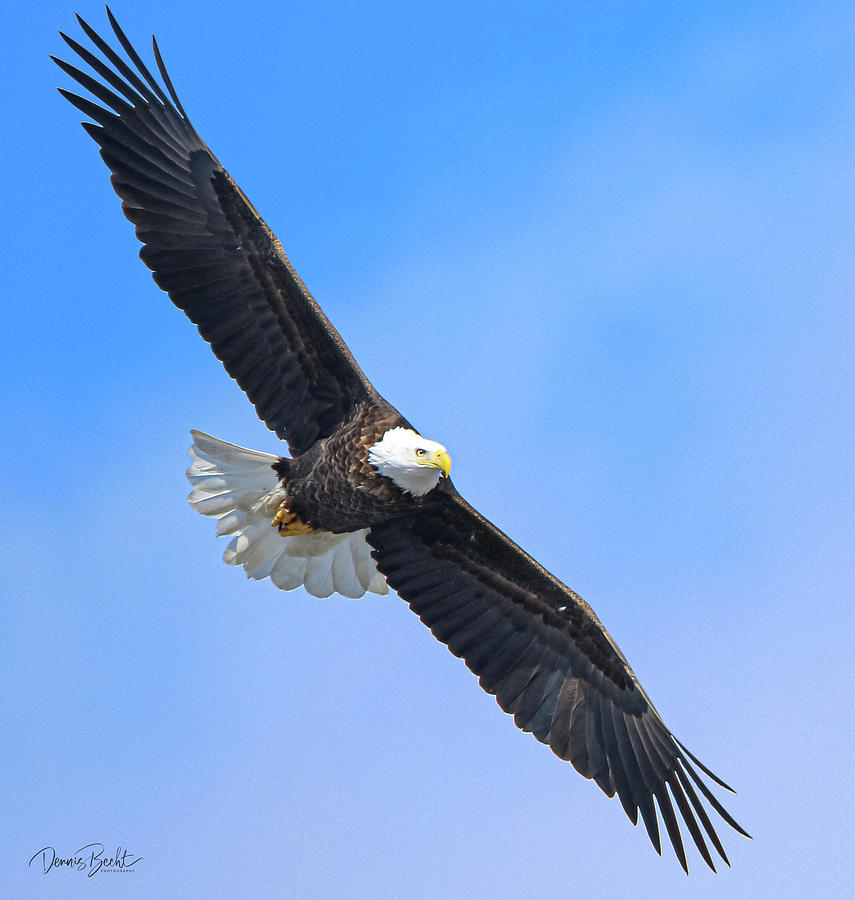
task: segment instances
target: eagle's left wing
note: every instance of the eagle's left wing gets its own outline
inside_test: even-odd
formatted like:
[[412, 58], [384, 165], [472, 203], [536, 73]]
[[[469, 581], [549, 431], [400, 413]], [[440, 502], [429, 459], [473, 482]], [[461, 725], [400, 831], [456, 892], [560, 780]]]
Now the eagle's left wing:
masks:
[[433, 493], [419, 514], [373, 526], [368, 536], [379, 571], [435, 635], [480, 678], [480, 683], [523, 730], [531, 733], [612, 797], [616, 792], [629, 818], [636, 824], [639, 809], [654, 848], [661, 853], [654, 797], [679, 862], [689, 871], [672, 798], [704, 860], [715, 870], [703, 833], [729, 866], [726, 854], [695, 788], [730, 826], [748, 837], [699, 776], [692, 762], [723, 788], [732, 790], [688, 752], [664, 724], [619, 649], [588, 604], [549, 573], [467, 503], [447, 481]]

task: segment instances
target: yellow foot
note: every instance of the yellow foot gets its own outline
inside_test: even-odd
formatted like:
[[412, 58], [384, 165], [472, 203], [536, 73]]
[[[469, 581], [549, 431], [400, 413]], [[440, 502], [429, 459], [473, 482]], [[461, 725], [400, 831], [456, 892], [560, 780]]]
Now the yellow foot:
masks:
[[271, 526], [277, 527], [279, 532], [283, 537], [299, 535], [312, 533], [312, 528], [300, 520], [295, 514], [291, 512], [283, 502], [279, 507], [276, 514], [271, 522]]

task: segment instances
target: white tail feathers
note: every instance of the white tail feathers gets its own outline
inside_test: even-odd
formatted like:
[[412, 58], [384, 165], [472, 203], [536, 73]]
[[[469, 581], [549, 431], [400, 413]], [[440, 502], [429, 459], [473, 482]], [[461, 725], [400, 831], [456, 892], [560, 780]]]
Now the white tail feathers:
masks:
[[186, 474], [194, 488], [188, 499], [198, 512], [218, 519], [217, 535], [233, 535], [223, 555], [226, 564], [243, 566], [249, 579], [269, 578], [279, 589], [290, 590], [303, 586], [312, 596], [327, 597], [336, 592], [351, 598], [362, 597], [366, 591], [385, 595], [389, 592], [386, 580], [378, 571], [365, 538], [367, 529], [345, 534], [322, 532], [283, 537], [271, 523], [285, 494], [271, 466], [280, 458], [271, 454], [246, 449], [195, 430], [191, 432], [194, 442], [189, 451], [192, 463]]

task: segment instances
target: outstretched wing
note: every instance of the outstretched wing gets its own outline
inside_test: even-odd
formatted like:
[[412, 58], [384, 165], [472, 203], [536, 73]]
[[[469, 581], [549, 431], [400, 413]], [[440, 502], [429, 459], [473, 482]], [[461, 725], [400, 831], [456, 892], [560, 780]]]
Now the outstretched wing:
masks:
[[[378, 566], [392, 586], [450, 650], [460, 656], [521, 729], [529, 731], [612, 796], [616, 793], [634, 824], [640, 812], [655, 850], [661, 851], [656, 805], [683, 869], [687, 864], [674, 802], [704, 860], [715, 869], [707, 840], [726, 863], [728, 859], [697, 791], [731, 827], [746, 835], [705, 784], [694, 765], [723, 788], [730, 789], [691, 755], [670, 733], [620, 652], [589, 606], [477, 513], [446, 482], [430, 496], [419, 515], [374, 526], [368, 534]], [[65, 42], [101, 80], [59, 59], [55, 62], [99, 102], [60, 91], [93, 122], [84, 123], [112, 173], [111, 180], [143, 246], [140, 254], [158, 283], [193, 322], [256, 407], [259, 415], [298, 455], [335, 430], [358, 403], [379, 398], [291, 265], [276, 238], [191, 125], [170, 81], [155, 42], [154, 53], [162, 85], [150, 73], [108, 10], [111, 25], [127, 58], [123, 58], [78, 16], [79, 23], [103, 58], [63, 34]]]
[[729, 825], [748, 836], [713, 795], [692, 764], [725, 789], [732, 790], [705, 767], [675, 739], [647, 697], [622, 654], [589, 605], [549, 573], [470, 506], [445, 481], [418, 515], [373, 526], [368, 535], [379, 570], [437, 637], [480, 678], [480, 683], [523, 730], [531, 733], [612, 797], [616, 792], [629, 818], [636, 824], [639, 810], [654, 848], [662, 853], [654, 798], [681, 866], [689, 871], [672, 798], [705, 862], [715, 870], [707, 839], [727, 864], [728, 859], [696, 789]]
[[348, 417], [356, 403], [378, 397], [342, 340], [293, 269], [278, 240], [196, 132], [177, 97], [154, 40], [154, 55], [164, 85], [158, 84], [107, 9], [110, 23], [128, 59], [123, 59], [78, 15], [78, 21], [104, 59], [62, 33], [64, 41], [102, 81], [58, 58], [53, 60], [99, 102], [59, 89], [62, 94], [96, 124], [87, 122], [82, 125], [101, 147], [101, 155], [112, 173], [111, 181], [143, 247], [139, 255], [153, 273], [154, 280], [189, 317], [257, 409], [259, 417], [299, 455]]

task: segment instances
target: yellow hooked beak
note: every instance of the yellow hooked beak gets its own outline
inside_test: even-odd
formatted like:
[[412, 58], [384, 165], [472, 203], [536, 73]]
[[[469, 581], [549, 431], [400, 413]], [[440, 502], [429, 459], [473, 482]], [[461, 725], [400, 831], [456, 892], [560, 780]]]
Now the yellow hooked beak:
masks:
[[449, 453], [444, 450], [438, 450], [432, 455], [428, 455], [419, 460], [419, 464], [438, 469], [442, 472], [444, 476], [448, 477], [450, 473], [452, 464]]

